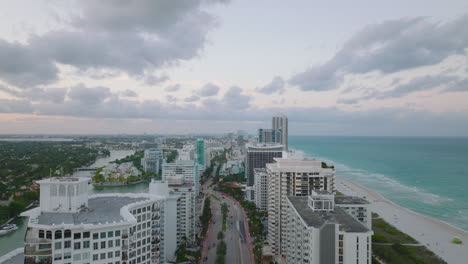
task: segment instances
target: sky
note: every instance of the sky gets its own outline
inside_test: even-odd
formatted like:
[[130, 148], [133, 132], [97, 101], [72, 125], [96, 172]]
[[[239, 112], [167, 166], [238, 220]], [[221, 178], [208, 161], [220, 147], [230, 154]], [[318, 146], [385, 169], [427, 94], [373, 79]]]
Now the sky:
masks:
[[133, 1], [111, 0], [34, 0], [0, 1], [0, 134], [59, 134], [222, 133], [243, 130], [253, 133], [259, 128], [270, 126], [272, 115], [283, 114], [288, 115], [290, 135], [401, 136], [468, 136], [468, 1], [404, 1], [400, 0], [384, 1], [360, 0], [356, 1], [260, 0], [141, 0]]

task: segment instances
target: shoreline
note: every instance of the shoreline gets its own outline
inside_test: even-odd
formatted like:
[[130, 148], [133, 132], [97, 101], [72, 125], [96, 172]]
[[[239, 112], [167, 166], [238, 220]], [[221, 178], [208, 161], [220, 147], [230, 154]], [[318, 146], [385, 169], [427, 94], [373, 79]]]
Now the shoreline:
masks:
[[[346, 195], [351, 195], [364, 197], [371, 202], [371, 210], [376, 213], [387, 222], [403, 232], [411, 236], [429, 249], [448, 263], [452, 264], [465, 263], [468, 258], [468, 232], [443, 221], [413, 211], [397, 204], [384, 197], [376, 191], [353, 181], [336, 176], [335, 185], [336, 189]], [[464, 243], [460, 245], [451, 242], [454, 237], [459, 237]]]

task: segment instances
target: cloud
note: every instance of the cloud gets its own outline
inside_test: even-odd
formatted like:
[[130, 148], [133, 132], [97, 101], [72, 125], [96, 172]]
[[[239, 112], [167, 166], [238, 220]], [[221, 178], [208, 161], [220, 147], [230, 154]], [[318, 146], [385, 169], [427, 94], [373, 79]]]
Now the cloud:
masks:
[[338, 88], [346, 74], [359, 74], [377, 71], [384, 73], [392, 73], [424, 66], [433, 65], [439, 63], [448, 57], [455, 54], [465, 54], [465, 50], [468, 46], [468, 15], [464, 15], [455, 20], [443, 24], [434, 22], [426, 18], [403, 19], [388, 21], [367, 27], [353, 36], [332, 58], [321, 65], [310, 68], [291, 77], [289, 83], [296, 86], [305, 91], [310, 90], [321, 91], [330, 90]]
[[179, 85], [181, 84], [173, 84], [175, 85], [170, 85], [165, 88], [164, 90], [167, 92], [175, 92], [179, 90], [181, 86]]
[[[156, 70], [175, 65], [184, 60], [189, 60], [198, 55], [199, 51], [204, 47], [207, 33], [216, 26], [218, 22], [214, 16], [202, 10], [202, 6], [223, 1], [181, 0], [182, 1], [162, 0], [121, 1], [108, 0], [96, 1], [76, 1], [79, 16], [71, 16], [69, 24], [65, 27], [39, 35], [30, 35], [25, 44], [0, 40], [0, 78], [9, 84], [21, 87], [29, 87], [52, 83], [58, 79], [59, 70], [56, 65], [60, 64], [72, 66], [83, 72], [107, 70], [123, 72], [138, 78]], [[146, 78], [147, 83], [163, 82], [165, 77], [155, 77], [151, 75]]]
[[94, 87], [90, 88], [86, 87], [82, 84], [77, 85], [71, 88], [67, 95], [72, 102], [77, 101], [86, 105], [95, 105], [100, 103], [111, 96], [112, 94], [109, 88], [105, 87]]
[[131, 90], [128, 89], [122, 92], [121, 93], [122, 96], [127, 97], [136, 97], [138, 96], [137, 93]]
[[185, 102], [194, 102], [199, 100], [200, 98], [199, 96], [193, 95], [184, 99]]
[[179, 99], [171, 95], [167, 95], [166, 98], [167, 101], [170, 102], [177, 102], [178, 100]]
[[154, 85], [153, 86], [160, 83], [163, 83], [170, 79], [167, 75], [159, 76], [152, 74], [148, 74], [145, 78], [144, 80], [146, 84], [150, 85]]
[[285, 82], [282, 77], [276, 76], [275, 76], [273, 80], [268, 84], [262, 87], [259, 87], [255, 90], [261, 93], [266, 94], [280, 93], [280, 94], [284, 92]]
[[201, 97], [206, 97], [213, 96], [217, 95], [220, 89], [219, 86], [215, 85], [211, 83], [207, 83], [201, 88], [197, 91], [197, 94]]
[[244, 94], [242, 94], [242, 89], [238, 87], [234, 86], [233, 86], [225, 93], [223, 99], [223, 103], [232, 108], [233, 109], [245, 109], [249, 107], [250, 107], [250, 103], [251, 97]]
[[468, 91], [468, 79], [463, 79], [458, 76], [438, 75], [425, 75], [416, 77], [405, 83], [397, 82], [392, 82], [398, 84], [393, 89], [385, 91], [379, 91], [375, 89], [367, 92], [367, 94], [363, 96], [355, 98], [341, 98], [337, 100], [338, 103], [347, 104], [356, 104], [362, 101], [373, 99], [378, 99], [380, 100], [394, 98], [400, 98], [417, 91], [426, 91], [441, 88], [441, 92], [459, 92]]

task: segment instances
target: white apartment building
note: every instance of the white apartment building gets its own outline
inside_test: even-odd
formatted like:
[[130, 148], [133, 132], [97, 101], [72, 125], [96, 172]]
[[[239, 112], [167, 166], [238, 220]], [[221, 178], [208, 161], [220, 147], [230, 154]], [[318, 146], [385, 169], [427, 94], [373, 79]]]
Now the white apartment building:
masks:
[[197, 197], [199, 190], [199, 174], [198, 163], [194, 160], [178, 160], [173, 163], [164, 163], [162, 167], [162, 180], [167, 180], [170, 185], [179, 185], [183, 183], [190, 184], [194, 186], [195, 194]]
[[284, 215], [287, 207], [287, 196], [309, 196], [313, 190], [326, 191], [331, 193], [335, 193], [334, 184], [335, 171], [331, 168], [322, 168], [322, 161], [314, 159], [294, 159], [274, 158], [275, 163], [266, 164], [266, 170], [269, 176], [268, 189], [268, 235], [267, 239], [271, 247], [273, 255], [280, 257], [284, 257], [283, 250], [286, 233], [285, 227], [287, 223]]
[[364, 264], [371, 264], [372, 248], [371, 238], [373, 231], [354, 218], [341, 208], [334, 204], [334, 194], [320, 194], [312, 191], [312, 195], [307, 197], [301, 196], [287, 196], [287, 203], [288, 205], [286, 219], [286, 238], [283, 243], [285, 244], [283, 251], [285, 258], [285, 262], [289, 264], [320, 264], [324, 263], [331, 264], [345, 264], [349, 263]]
[[369, 207], [371, 206], [368, 201], [362, 198], [353, 196], [345, 196], [341, 195], [339, 196], [335, 196], [335, 205], [341, 208], [358, 221], [365, 225], [367, 228], [372, 229], [372, 218], [371, 211]]
[[24, 213], [23, 216], [29, 216], [29, 222], [25, 237], [25, 246], [24, 253], [25, 263], [75, 263], [79, 264], [92, 263], [132, 264], [141, 263], [164, 263], [166, 254], [165, 240], [174, 234], [166, 230], [166, 223], [173, 221], [165, 213], [165, 197], [146, 194], [110, 194], [88, 195], [88, 178], [49, 178], [38, 182], [40, 186], [40, 206]]
[[264, 167], [262, 170], [261, 168], [257, 168], [255, 169], [254, 170], [254, 193], [255, 199], [254, 201], [258, 209], [266, 211], [268, 208], [268, 181], [269, 175]]
[[195, 160], [195, 149], [194, 145], [191, 144], [187, 144], [182, 147], [183, 148], [178, 150], [178, 160], [185, 160], [183, 161]]

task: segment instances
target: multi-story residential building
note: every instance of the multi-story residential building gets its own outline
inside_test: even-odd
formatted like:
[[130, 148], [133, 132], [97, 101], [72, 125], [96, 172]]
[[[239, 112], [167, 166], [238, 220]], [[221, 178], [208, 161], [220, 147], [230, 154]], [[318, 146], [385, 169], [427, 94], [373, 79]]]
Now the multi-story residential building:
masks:
[[258, 209], [266, 211], [268, 208], [268, 181], [269, 175], [267, 172], [265, 168], [255, 168], [254, 171], [254, 189], [255, 203]]
[[[150, 194], [161, 196], [167, 200], [165, 214], [171, 214], [171, 225], [165, 228], [172, 234], [171, 238], [166, 236], [165, 245], [166, 252], [175, 252], [177, 246], [184, 242], [191, 243], [195, 243], [195, 226], [196, 222], [193, 193], [193, 186], [183, 185], [169, 185], [167, 181], [162, 181], [152, 180], [149, 186]], [[170, 258], [165, 258], [172, 261], [175, 260], [171, 254]]]
[[182, 147], [183, 148], [178, 150], [178, 160], [195, 160], [195, 152], [193, 144], [187, 144]]
[[334, 193], [334, 180], [335, 172], [333, 168], [322, 168], [322, 161], [314, 159], [293, 159], [275, 158], [273, 163], [266, 164], [266, 170], [269, 175], [268, 182], [268, 241], [271, 247], [273, 254], [277, 256], [283, 256], [283, 249], [286, 232], [285, 228], [286, 222], [284, 215], [287, 205], [286, 196], [309, 196], [313, 190], [324, 191]]
[[145, 172], [150, 172], [159, 173], [163, 159], [163, 151], [159, 150], [145, 150], [144, 152], [144, 156], [141, 160], [141, 165], [142, 165]]
[[170, 186], [172, 181], [179, 186], [181, 179], [184, 183], [193, 185], [195, 191], [195, 195], [198, 195], [199, 187], [199, 174], [198, 163], [193, 160], [178, 160], [173, 163], [164, 163], [162, 167], [163, 167], [162, 174], [162, 180], [167, 180]]
[[245, 174], [247, 181], [248, 186], [254, 186], [254, 168], [265, 168], [266, 164], [274, 162], [274, 158], [281, 158], [282, 154], [283, 146], [275, 143], [259, 143], [255, 144], [246, 144], [245, 167]]
[[335, 198], [335, 206], [339, 207], [341, 208], [358, 221], [365, 225], [367, 228], [372, 229], [372, 218], [369, 206], [370, 206], [368, 201], [360, 197], [352, 196], [337, 195]]
[[279, 129], [259, 129], [258, 132], [258, 142], [261, 143], [277, 143], [281, 144], [282, 138], [282, 131]]
[[165, 240], [176, 234], [170, 232], [168, 223], [172, 220], [170, 215], [166, 215], [164, 197], [147, 194], [112, 194], [88, 195], [88, 178], [49, 178], [38, 182], [40, 186], [40, 206], [22, 214], [30, 217], [25, 237], [25, 247], [24, 251], [25, 263], [111, 263], [115, 264], [162, 263], [166, 262], [166, 257], [175, 253], [166, 251]]
[[198, 139], [196, 142], [196, 147], [197, 161], [200, 166], [205, 166], [205, 147], [204, 140], [202, 139]]
[[319, 264], [323, 263], [338, 264], [354, 263], [361, 264], [371, 264], [372, 248], [371, 238], [373, 231], [347, 213], [343, 208], [336, 206], [334, 194], [313, 192], [310, 196], [287, 196], [286, 223], [286, 239], [282, 242], [285, 244], [283, 253], [285, 258], [285, 262], [289, 264]]
[[288, 149], [288, 118], [284, 115], [282, 116], [278, 116], [272, 117], [272, 130], [281, 131], [281, 140], [278, 142], [283, 145], [285, 151], [289, 150]]

